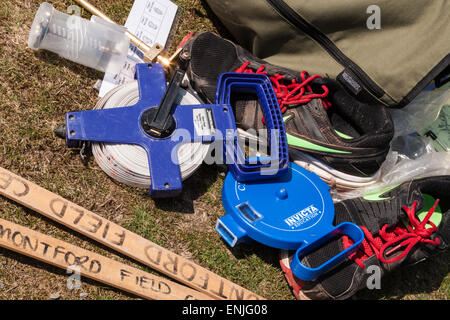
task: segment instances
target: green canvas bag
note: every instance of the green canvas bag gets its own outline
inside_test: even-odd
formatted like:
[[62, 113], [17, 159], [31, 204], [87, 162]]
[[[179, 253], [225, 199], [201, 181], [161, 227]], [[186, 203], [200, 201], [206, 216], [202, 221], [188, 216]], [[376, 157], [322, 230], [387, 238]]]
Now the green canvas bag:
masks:
[[206, 0], [212, 10], [223, 23], [233, 36], [235, 41], [258, 57], [273, 64], [300, 71], [305, 70], [312, 74], [318, 74], [335, 78], [356, 96], [364, 100], [375, 99], [390, 107], [403, 107], [435, 79], [441, 79], [450, 72], [450, 0], [263, 0]]

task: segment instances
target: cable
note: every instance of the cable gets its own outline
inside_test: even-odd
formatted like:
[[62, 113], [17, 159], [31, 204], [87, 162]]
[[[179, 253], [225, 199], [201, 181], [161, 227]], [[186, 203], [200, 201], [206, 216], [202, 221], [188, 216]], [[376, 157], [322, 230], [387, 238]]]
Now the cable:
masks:
[[[133, 187], [144, 188], [149, 188], [150, 184], [150, 179], [148, 159], [146, 151], [141, 147], [136, 145], [122, 144], [100, 143], [92, 142], [92, 152], [97, 163], [105, 173], [115, 180]], [[210, 145], [201, 143], [187, 143], [179, 147], [178, 156], [180, 167], [181, 176], [183, 180], [191, 176], [202, 163], [208, 153]], [[104, 109], [115, 108], [135, 105], [139, 100], [139, 90], [137, 81], [133, 81], [122, 85], [112, 90], [99, 101], [94, 109]], [[189, 105], [202, 104], [192, 94], [180, 88], [176, 103], [182, 105]]]

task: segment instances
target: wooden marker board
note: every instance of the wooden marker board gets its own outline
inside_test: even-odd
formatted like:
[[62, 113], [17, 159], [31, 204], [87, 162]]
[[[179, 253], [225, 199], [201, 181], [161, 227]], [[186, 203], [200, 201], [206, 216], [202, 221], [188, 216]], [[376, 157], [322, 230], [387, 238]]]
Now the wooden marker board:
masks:
[[189, 299], [210, 300], [210, 297], [202, 293], [187, 287], [126, 265], [111, 259], [70, 244], [5, 220], [0, 218], [0, 246], [19, 253], [66, 270], [77, 268], [81, 275], [131, 293], [147, 299], [166, 300], [185, 300]]
[[107, 246], [115, 250], [205, 294], [215, 299], [242, 300], [260, 300], [264, 298], [231, 282], [183, 257], [172, 252], [140, 236], [127, 230], [120, 226], [57, 195], [0, 167], [0, 194], [53, 220], [65, 226]]

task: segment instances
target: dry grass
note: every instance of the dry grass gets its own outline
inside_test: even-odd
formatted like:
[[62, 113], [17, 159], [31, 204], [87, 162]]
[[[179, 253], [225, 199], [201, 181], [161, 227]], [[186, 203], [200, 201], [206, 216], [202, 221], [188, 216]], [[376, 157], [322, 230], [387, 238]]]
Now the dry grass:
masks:
[[[92, 159], [84, 167], [76, 152], [66, 149], [64, 142], [56, 138], [53, 133], [54, 128], [63, 123], [65, 112], [92, 108], [97, 101], [97, 94], [92, 87], [102, 74], [60, 58], [48, 52], [35, 53], [26, 47], [29, 29], [40, 1], [3, 0], [0, 10], [0, 166], [16, 173], [137, 233], [186, 257], [191, 258], [203, 266], [269, 299], [293, 299], [278, 264], [278, 251], [262, 246], [244, 246], [231, 250], [220, 240], [214, 229], [215, 222], [224, 212], [221, 202], [221, 191], [223, 176], [217, 168], [204, 166], [184, 184], [184, 193], [175, 199], [154, 201], [143, 191], [117, 184], [106, 176]], [[66, 287], [67, 276], [65, 272], [0, 248], [0, 299], [48, 299], [57, 292], [62, 299], [133, 299], [137, 298], [84, 278], [82, 289], [70, 291]], [[389, 277], [381, 291], [360, 293], [362, 298], [449, 299], [449, 254], [445, 255]], [[1, 217], [14, 222], [137, 267], [147, 269], [121, 256], [10, 201], [0, 197]], [[177, 32], [169, 49], [170, 53], [183, 36], [192, 31], [217, 30], [224, 35], [224, 31], [201, 0], [177, 0], [177, 4], [183, 9]], [[91, 1], [120, 24], [124, 23], [133, 1], [129, 0]], [[73, 1], [51, 1], [57, 10], [64, 11]]]

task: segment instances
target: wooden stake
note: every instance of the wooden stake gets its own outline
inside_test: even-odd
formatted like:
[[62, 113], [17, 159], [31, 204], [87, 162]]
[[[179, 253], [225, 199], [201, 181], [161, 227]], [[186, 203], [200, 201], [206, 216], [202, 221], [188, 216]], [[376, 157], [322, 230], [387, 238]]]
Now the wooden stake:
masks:
[[172, 252], [126, 229], [55, 194], [0, 167], [0, 194], [61, 224], [109, 247], [164, 274], [208, 295], [213, 298], [234, 300], [249, 299], [264, 299], [254, 293], [229, 281], [183, 257]]
[[140, 270], [81, 248], [5, 220], [0, 218], [0, 246], [63, 269], [92, 279], [147, 299], [168, 300], [181, 300], [192, 299], [209, 300], [210, 297], [195, 290]]

